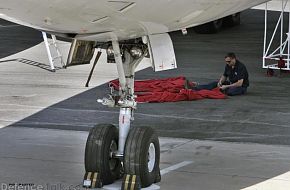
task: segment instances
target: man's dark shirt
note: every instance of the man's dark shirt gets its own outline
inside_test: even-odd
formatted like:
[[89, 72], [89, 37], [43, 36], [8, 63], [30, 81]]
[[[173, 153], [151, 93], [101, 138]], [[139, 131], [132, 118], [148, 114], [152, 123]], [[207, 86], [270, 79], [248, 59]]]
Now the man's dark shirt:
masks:
[[242, 87], [248, 87], [249, 85], [248, 73], [246, 68], [244, 64], [237, 60], [236, 61], [234, 68], [233, 68], [230, 66], [226, 65], [225, 67], [224, 76], [229, 78], [229, 81], [232, 83], [230, 84], [235, 83], [239, 80], [243, 79], [243, 82]]

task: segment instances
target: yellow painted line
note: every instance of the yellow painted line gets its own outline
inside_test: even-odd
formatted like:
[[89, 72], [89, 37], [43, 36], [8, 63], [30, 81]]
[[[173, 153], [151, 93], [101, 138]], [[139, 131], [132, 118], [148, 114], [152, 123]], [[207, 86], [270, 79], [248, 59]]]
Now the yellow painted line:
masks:
[[91, 178], [92, 172], [88, 172], [87, 179], [87, 180], [91, 180]]
[[128, 188], [129, 181], [130, 177], [130, 175], [127, 175], [126, 178], [124, 188], [124, 190], [127, 190]]
[[290, 190], [290, 171], [286, 173], [273, 178], [269, 179], [265, 181], [249, 187], [240, 190]]
[[136, 175], [133, 175], [132, 180], [131, 186], [131, 190], [134, 190], [136, 182]]
[[93, 178], [92, 186], [93, 188], [96, 187], [97, 178], [98, 174], [99, 173], [95, 172]]

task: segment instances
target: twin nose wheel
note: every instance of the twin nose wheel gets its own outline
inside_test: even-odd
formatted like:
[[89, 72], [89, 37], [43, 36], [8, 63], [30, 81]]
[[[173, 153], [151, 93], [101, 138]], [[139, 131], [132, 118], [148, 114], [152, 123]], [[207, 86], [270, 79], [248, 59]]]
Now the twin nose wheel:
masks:
[[[117, 150], [118, 136], [117, 130], [115, 126], [108, 124], [101, 124], [96, 126], [90, 130], [89, 135], [87, 139], [85, 151], [85, 169], [87, 173], [98, 173], [99, 179], [100, 180], [94, 179], [91, 180], [92, 182], [91, 186], [96, 185], [93, 187], [102, 187], [103, 185], [110, 184], [120, 177], [120, 173], [122, 165], [119, 159], [113, 157], [113, 153]], [[95, 184], [92, 183], [95, 181]], [[90, 177], [91, 178], [92, 174]], [[86, 179], [89, 180], [91, 179]]]
[[[92, 182], [87, 186], [92, 187], [101, 187], [104, 185], [110, 184], [124, 175], [122, 189], [139, 189], [142, 187], [147, 187], [154, 183], [159, 182], [161, 179], [159, 166], [160, 158], [160, 147], [158, 138], [153, 129], [149, 127], [132, 127], [127, 138], [123, 158], [114, 157], [115, 153], [118, 149], [118, 131], [116, 127], [110, 124], [99, 124], [90, 130], [86, 145], [85, 154], [85, 165], [86, 173], [85, 180]], [[94, 179], [93, 177], [96, 172], [98, 177]], [[91, 173], [90, 178], [88, 180], [88, 173]], [[130, 180], [129, 179], [135, 179], [135, 181]]]

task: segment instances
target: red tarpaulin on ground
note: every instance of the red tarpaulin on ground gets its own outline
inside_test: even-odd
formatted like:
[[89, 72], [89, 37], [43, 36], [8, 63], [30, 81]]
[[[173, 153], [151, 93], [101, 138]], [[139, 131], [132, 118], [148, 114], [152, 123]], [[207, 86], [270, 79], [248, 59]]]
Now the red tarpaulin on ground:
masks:
[[[134, 82], [135, 88], [135, 95], [137, 95], [137, 102], [167, 102], [188, 101], [197, 100], [206, 98], [217, 99], [223, 99], [227, 96], [221, 92], [218, 87], [212, 90], [204, 90], [196, 91], [189, 89], [185, 89], [188, 87], [192, 87], [193, 83], [187, 81], [185, 77], [174, 77], [176, 78], [157, 79], [137, 81]], [[119, 90], [119, 80], [114, 80], [110, 82], [110, 85], [114, 87], [115, 90]]]

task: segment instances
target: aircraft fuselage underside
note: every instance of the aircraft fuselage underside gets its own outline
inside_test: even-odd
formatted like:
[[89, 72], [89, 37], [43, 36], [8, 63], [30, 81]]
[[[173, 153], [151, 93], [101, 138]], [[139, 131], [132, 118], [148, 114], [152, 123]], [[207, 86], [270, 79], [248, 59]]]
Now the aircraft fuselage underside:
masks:
[[78, 0], [72, 1], [68, 1], [60, 0], [56, 1], [46, 0], [40, 1], [34, 0], [26, 1], [16, 0], [12, 1], [0, 0], [1, 5], [0, 12], [0, 18], [4, 19], [44, 31], [68, 37], [72, 37], [85, 40], [98, 41], [104, 41], [132, 39], [153, 34], [163, 33], [199, 25], [228, 16], [249, 8], [267, 1], [268, 0], [183, 0], [179, 1], [157, 0], [144, 0], [116, 1], [100, 0], [96, 1], [90, 0], [82, 1]]

